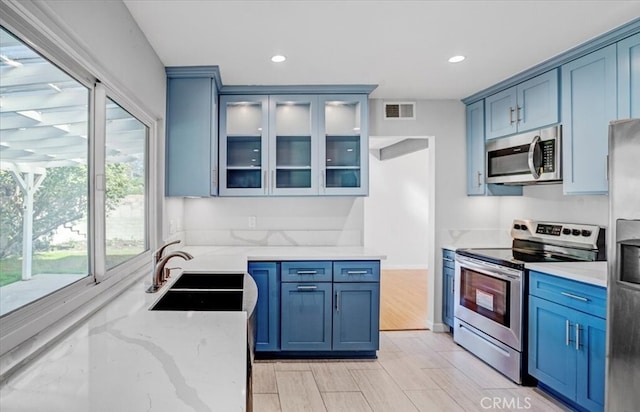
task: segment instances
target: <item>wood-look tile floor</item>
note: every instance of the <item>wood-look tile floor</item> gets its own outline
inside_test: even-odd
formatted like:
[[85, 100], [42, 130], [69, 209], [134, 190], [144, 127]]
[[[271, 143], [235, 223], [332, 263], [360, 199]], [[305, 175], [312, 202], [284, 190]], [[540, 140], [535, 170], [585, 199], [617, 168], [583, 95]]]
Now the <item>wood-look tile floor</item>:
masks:
[[395, 330], [415, 330], [426, 329], [427, 317], [427, 270], [407, 269], [385, 269], [381, 271], [380, 300], [380, 330], [384, 331]]
[[380, 332], [380, 348], [377, 360], [347, 361], [316, 360], [256, 361], [253, 371], [253, 404], [255, 412], [299, 412], [303, 411], [354, 412], [471, 411], [567, 411], [535, 388], [518, 386], [454, 343], [450, 334], [425, 331]]

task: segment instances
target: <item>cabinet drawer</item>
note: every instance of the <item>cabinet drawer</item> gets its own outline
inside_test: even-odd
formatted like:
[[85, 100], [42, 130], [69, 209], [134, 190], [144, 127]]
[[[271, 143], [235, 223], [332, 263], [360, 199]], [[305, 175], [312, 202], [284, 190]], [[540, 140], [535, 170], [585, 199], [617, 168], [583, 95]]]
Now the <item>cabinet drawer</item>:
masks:
[[529, 274], [530, 290], [530, 294], [596, 316], [606, 318], [606, 289], [601, 287], [538, 272], [530, 271]]
[[307, 281], [312, 282], [332, 282], [332, 261], [288, 261], [281, 264], [281, 282], [303, 282]]
[[450, 250], [446, 249], [443, 249], [443, 267], [448, 268], [454, 269], [455, 267], [455, 251]]
[[380, 261], [337, 261], [333, 263], [333, 278], [334, 282], [380, 282]]

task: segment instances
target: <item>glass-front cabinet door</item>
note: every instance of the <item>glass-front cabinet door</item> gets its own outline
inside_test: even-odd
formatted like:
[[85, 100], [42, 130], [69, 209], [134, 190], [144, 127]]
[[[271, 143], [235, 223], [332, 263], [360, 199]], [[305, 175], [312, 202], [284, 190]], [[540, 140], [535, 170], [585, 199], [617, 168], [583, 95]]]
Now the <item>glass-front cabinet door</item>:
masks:
[[268, 195], [268, 96], [234, 95], [222, 95], [220, 99], [221, 112], [220, 121], [220, 195]]
[[317, 195], [319, 183], [318, 174], [318, 122], [317, 109], [318, 97], [305, 95], [271, 95], [269, 99], [269, 164], [270, 174], [268, 179], [270, 186], [268, 192], [273, 195]]
[[367, 130], [368, 120], [366, 111], [367, 105], [367, 95], [325, 95], [320, 97], [320, 156], [321, 179], [320, 194], [329, 195], [368, 195], [368, 134]]

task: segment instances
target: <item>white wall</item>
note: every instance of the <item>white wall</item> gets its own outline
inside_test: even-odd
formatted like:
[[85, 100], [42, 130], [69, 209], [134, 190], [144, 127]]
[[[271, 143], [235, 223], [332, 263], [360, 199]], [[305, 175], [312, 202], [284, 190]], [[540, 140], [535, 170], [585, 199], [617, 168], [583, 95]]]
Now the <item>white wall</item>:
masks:
[[406, 269], [426, 269], [428, 265], [427, 258], [428, 238], [427, 234], [429, 210], [429, 202], [428, 153], [426, 148], [415, 152], [391, 159], [381, 160], [370, 154], [369, 161], [370, 194], [364, 201], [364, 246], [384, 253], [388, 258], [382, 262], [383, 268]]

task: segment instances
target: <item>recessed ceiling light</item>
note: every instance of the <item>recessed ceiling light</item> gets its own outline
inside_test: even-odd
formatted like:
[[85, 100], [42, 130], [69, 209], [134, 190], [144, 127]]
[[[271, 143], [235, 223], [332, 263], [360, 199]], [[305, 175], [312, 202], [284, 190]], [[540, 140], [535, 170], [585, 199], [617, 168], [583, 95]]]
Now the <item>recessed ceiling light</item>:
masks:
[[285, 61], [286, 59], [286, 57], [282, 55], [275, 55], [271, 57], [271, 61], [275, 63], [280, 63]]
[[457, 63], [462, 61], [465, 60], [466, 57], [461, 55], [457, 55], [448, 59], [448, 62], [453, 63]]

